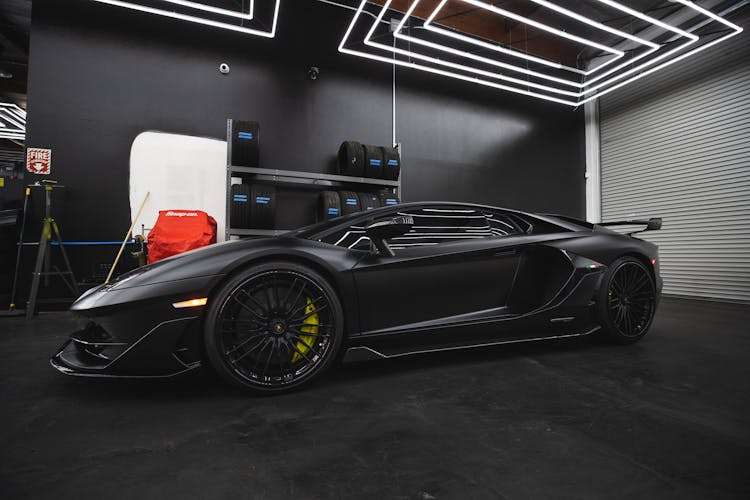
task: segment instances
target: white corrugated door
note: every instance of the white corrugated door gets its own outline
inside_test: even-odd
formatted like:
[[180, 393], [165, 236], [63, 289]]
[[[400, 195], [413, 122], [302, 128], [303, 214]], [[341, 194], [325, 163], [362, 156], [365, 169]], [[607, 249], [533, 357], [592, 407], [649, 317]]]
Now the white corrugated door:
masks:
[[723, 299], [750, 302], [750, 41], [748, 15], [732, 20], [747, 30], [726, 42], [603, 97], [600, 102], [602, 220], [608, 221], [639, 216], [660, 216], [664, 218], [663, 230], [645, 233], [640, 236], [659, 245], [665, 294]]

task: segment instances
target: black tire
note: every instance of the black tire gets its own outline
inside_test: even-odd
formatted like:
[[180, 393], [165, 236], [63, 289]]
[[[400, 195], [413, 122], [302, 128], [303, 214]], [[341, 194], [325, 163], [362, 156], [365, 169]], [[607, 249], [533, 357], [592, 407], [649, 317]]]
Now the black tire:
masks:
[[383, 207], [400, 204], [400, 198], [390, 190], [385, 189], [378, 192], [378, 196], [380, 200], [380, 206]]
[[347, 215], [361, 211], [358, 193], [351, 191], [340, 191], [339, 194], [340, 198], [341, 214], [343, 215]]
[[211, 366], [227, 382], [243, 389], [260, 394], [280, 393], [296, 389], [313, 381], [335, 361], [341, 348], [343, 337], [343, 311], [334, 289], [319, 273], [301, 264], [279, 261], [255, 265], [236, 274], [210, 298], [204, 330], [204, 344]]
[[380, 207], [380, 201], [378, 196], [374, 194], [370, 193], [360, 192], [358, 195], [360, 206], [361, 211], [370, 211]]
[[341, 215], [341, 207], [339, 195], [336, 191], [324, 191], [319, 194], [317, 217], [318, 222], [333, 219]]
[[258, 122], [241, 120], [231, 120], [229, 135], [231, 139], [232, 153], [231, 163], [236, 166], [255, 167], [259, 167], [259, 131], [260, 127]]
[[230, 227], [235, 228], [250, 228], [250, 208], [251, 190], [249, 185], [243, 184], [231, 185], [230, 223]]
[[258, 185], [251, 185], [250, 214], [252, 228], [263, 229], [273, 229], [275, 224], [276, 202], [276, 190], [275, 186], [258, 184]]
[[401, 161], [399, 153], [397, 149], [393, 147], [382, 147], [383, 161], [383, 173], [382, 178], [388, 180], [398, 180], [401, 166]]
[[363, 146], [358, 141], [346, 141], [341, 144], [339, 149], [337, 166], [339, 174], [343, 175], [360, 177], [364, 176], [364, 166], [365, 162]]
[[382, 178], [383, 172], [383, 155], [382, 150], [379, 146], [363, 145], [364, 155], [364, 177], [373, 178]]
[[602, 326], [603, 335], [610, 341], [623, 344], [633, 343], [641, 339], [648, 331], [652, 323], [656, 307], [656, 286], [651, 272], [641, 261], [632, 257], [622, 257], [614, 262], [607, 270], [603, 277], [600, 287], [597, 306]]

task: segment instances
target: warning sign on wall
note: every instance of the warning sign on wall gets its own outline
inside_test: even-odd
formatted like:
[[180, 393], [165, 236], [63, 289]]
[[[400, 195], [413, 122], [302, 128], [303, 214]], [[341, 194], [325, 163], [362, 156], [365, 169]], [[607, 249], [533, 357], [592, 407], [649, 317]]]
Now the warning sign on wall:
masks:
[[49, 175], [51, 172], [51, 149], [33, 148], [27, 148], [27, 171], [31, 173]]

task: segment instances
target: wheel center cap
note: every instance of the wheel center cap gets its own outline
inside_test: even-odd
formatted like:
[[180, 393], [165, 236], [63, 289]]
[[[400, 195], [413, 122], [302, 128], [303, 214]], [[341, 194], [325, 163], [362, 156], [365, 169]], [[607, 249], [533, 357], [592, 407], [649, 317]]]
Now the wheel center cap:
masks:
[[271, 326], [271, 330], [274, 334], [279, 335], [281, 335], [285, 333], [286, 329], [285, 323], [281, 320], [277, 320], [272, 322]]

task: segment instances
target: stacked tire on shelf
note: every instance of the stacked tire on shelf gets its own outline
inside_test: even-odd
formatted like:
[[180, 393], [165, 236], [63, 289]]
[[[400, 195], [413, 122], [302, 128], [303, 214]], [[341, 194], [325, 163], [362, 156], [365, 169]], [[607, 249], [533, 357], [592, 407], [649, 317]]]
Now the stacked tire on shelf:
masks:
[[393, 147], [364, 145], [356, 141], [344, 141], [340, 147], [338, 157], [338, 171], [340, 175], [373, 178], [397, 181], [400, 174], [401, 159], [398, 150]]
[[347, 215], [363, 211], [370, 211], [380, 207], [394, 205], [398, 204], [400, 200], [391, 190], [385, 189], [376, 193], [345, 191], [324, 191], [320, 193], [318, 205], [317, 220], [321, 221], [334, 219], [340, 216]]
[[276, 206], [276, 188], [270, 185], [260, 184], [255, 185], [241, 184], [231, 185], [231, 194], [230, 219], [234, 228], [245, 229], [272, 229], [274, 225]]
[[[394, 181], [399, 179], [401, 163], [397, 148], [366, 145], [356, 141], [344, 141], [339, 148], [337, 167], [339, 175], [389, 180]], [[346, 191], [325, 191], [320, 194], [317, 215], [317, 221], [328, 220], [341, 216], [362, 211], [369, 211], [384, 206], [399, 204], [399, 199], [390, 189], [384, 189], [375, 193]]]

